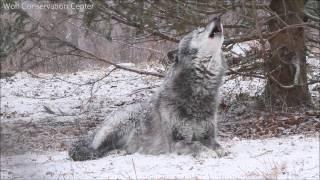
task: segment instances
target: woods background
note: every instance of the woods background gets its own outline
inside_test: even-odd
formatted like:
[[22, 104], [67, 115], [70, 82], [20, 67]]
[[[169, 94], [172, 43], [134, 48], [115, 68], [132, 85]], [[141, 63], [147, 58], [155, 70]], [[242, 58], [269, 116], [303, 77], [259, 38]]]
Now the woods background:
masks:
[[[177, 1], [155, 0], [114, 0], [106, 1], [102, 0], [46, 1], [23, 1], [1, 0], [1, 23], [0, 36], [1, 70], [2, 76], [22, 71], [33, 73], [43, 72], [48, 73], [71, 72], [125, 62], [130, 62], [158, 67], [162, 64], [167, 67], [170, 63], [167, 59], [167, 52], [176, 48], [180, 38], [191, 30], [204, 25], [214, 16], [222, 16], [226, 36], [223, 49], [229, 66], [228, 78], [238, 76], [267, 79], [264, 92], [259, 98], [266, 108], [270, 108], [278, 106], [285, 109], [292, 107], [312, 106], [308, 85], [319, 82], [319, 76], [308, 76], [312, 70], [306, 63], [306, 58], [312, 58], [319, 59], [319, 19], [319, 0], [219, 0], [213, 1], [197, 0]], [[90, 8], [53, 8], [49, 9], [29, 8], [22, 9], [23, 6], [39, 5], [39, 3], [56, 4], [69, 4], [86, 5]], [[166, 73], [160, 68], [158, 73], [150, 73], [151, 75], [162, 76]], [[245, 53], [234, 51], [235, 47], [241, 48]], [[8, 5], [15, 5], [17, 8], [8, 8]], [[118, 64], [117, 68], [125, 68]], [[137, 71], [126, 67], [127, 70]]]
[[[43, 1], [33, 0], [0, 0], [0, 123], [1, 179], [91, 179], [95, 178], [128, 179], [150, 178], [161, 179], [193, 178], [204, 179], [215, 177], [222, 179], [234, 179], [239, 177], [245, 179], [316, 179], [319, 175], [319, 162], [320, 102], [320, 47], [319, 43], [320, 17], [320, 1], [316, 0], [72, 0], [68, 1], [58, 0]], [[221, 100], [219, 107], [218, 134], [223, 144], [231, 154], [224, 158], [209, 158], [203, 161], [199, 161], [187, 156], [164, 155], [151, 157], [138, 154], [109, 156], [97, 161], [89, 161], [78, 164], [67, 158], [66, 151], [74, 140], [85, 136], [96, 128], [110, 113], [119, 109], [149, 99], [162, 83], [166, 72], [172, 63], [167, 59], [167, 53], [176, 49], [179, 41], [185, 34], [207, 23], [210, 19], [220, 15], [224, 25], [225, 42], [222, 49], [229, 67], [220, 90]], [[250, 166], [239, 169], [245, 165]]]

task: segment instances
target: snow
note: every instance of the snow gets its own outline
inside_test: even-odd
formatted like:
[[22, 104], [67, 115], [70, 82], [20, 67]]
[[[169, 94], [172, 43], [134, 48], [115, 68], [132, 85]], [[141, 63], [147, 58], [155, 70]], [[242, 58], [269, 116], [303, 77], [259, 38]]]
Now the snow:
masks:
[[227, 81], [222, 85], [221, 90], [222, 96], [224, 97], [228, 96], [229, 97], [234, 98], [234, 95], [239, 94], [247, 94], [252, 97], [254, 97], [261, 94], [263, 92], [264, 86], [266, 82], [264, 79], [255, 78], [237, 77], [235, 78]]
[[158, 86], [162, 81], [157, 78], [152, 78], [121, 70], [116, 70], [107, 77], [98, 82], [93, 85], [82, 85], [91, 82], [102, 77], [114, 68], [110, 67], [93, 71], [86, 71], [69, 74], [38, 74], [41, 78], [32, 77], [31, 75], [24, 72], [20, 73], [9, 79], [1, 79], [1, 112], [9, 116], [2, 118], [2, 121], [12, 121], [17, 119], [22, 120], [31, 118], [35, 120], [51, 116], [45, 112], [43, 106], [47, 106], [58, 112], [61, 111], [71, 114], [82, 114], [89, 109], [93, 109], [102, 111], [122, 105], [144, 99], [148, 95], [152, 92], [140, 93], [141, 89], [153, 86]]
[[[222, 146], [231, 154], [221, 158], [196, 158], [187, 155], [181, 156], [173, 154], [154, 156], [138, 154], [126, 155], [115, 154], [96, 160], [81, 162], [71, 161], [68, 157], [66, 151], [54, 152], [49, 151], [40, 153], [30, 152], [18, 155], [1, 155], [1, 179], [109, 179], [176, 178], [227, 179], [239, 178], [244, 179], [319, 179], [319, 133], [312, 136], [300, 135], [278, 138], [250, 140], [244, 139], [225, 139], [221, 140]], [[68, 74], [37, 74], [42, 78], [37, 78], [25, 73], [18, 73], [13, 77], [0, 80], [1, 86], [1, 128], [6, 127], [2, 124], [18, 121], [40, 121], [52, 118], [56, 121], [70, 121], [88, 117], [92, 115], [104, 117], [107, 113], [123, 106], [148, 98], [161, 83], [162, 79], [138, 74], [121, 70], [116, 70], [107, 77], [91, 85], [83, 85], [102, 77], [114, 68], [110, 67], [106, 69], [99, 69]], [[254, 96], [261, 93], [265, 82], [259, 79], [239, 78], [227, 81], [221, 88], [223, 96], [233, 97], [237, 94], [244, 93]], [[56, 112], [68, 113], [77, 116], [59, 117], [45, 112], [43, 106], [49, 107]], [[133, 67], [133, 64], [123, 64], [128, 67]]]
[[77, 162], [71, 161], [67, 156], [66, 152], [53, 152], [40, 155], [38, 154], [27, 154], [1, 158], [1, 179], [87, 179], [137, 179], [152, 178], [187, 179], [191, 178], [206, 179], [233, 179], [237, 178], [244, 179], [315, 179], [319, 178], [319, 138], [316, 136], [311, 137], [299, 136], [292, 136], [285, 138], [276, 138], [260, 140], [241, 140], [235, 139], [226, 141], [222, 141], [222, 145], [231, 153], [229, 155], [221, 158], [195, 158], [191, 156], [170, 154], [156, 156], [136, 154], [128, 155], [119, 155], [115, 154], [96, 160]]
[[[243, 57], [251, 50], [255, 48], [261, 49], [262, 47], [261, 48], [261, 44], [260, 42], [256, 40], [251, 40], [253, 41], [249, 41], [241, 43], [237, 43], [234, 45], [233, 46], [231, 50], [233, 56], [236, 57]], [[269, 46], [267, 43], [266, 46], [267, 50], [269, 47]]]
[[[97, 110], [92, 113], [98, 113], [96, 111], [107, 112], [126, 104], [130, 104], [147, 98], [152, 94], [161, 83], [163, 79], [141, 75], [131, 72], [120, 70], [116, 70], [107, 77], [96, 83], [92, 86], [83, 84], [91, 82], [102, 77], [113, 69], [113, 66], [106, 69], [99, 69], [91, 71], [84, 71], [71, 74], [38, 74], [41, 78], [32, 77], [31, 75], [24, 72], [18, 73], [13, 77], [8, 79], [0, 79], [1, 87], [1, 112], [10, 118], [2, 117], [2, 121], [12, 121], [18, 118], [20, 120], [29, 119], [37, 120], [52, 116], [45, 112], [43, 106], [47, 106], [56, 111], [68, 112], [70, 114], [88, 114], [87, 110], [92, 109]], [[259, 95], [263, 92], [266, 81], [263, 79], [248, 77], [237, 77], [233, 79], [229, 79], [222, 85], [221, 90], [222, 97], [227, 97], [228, 100], [234, 100], [236, 95], [242, 94], [246, 94], [251, 97]], [[309, 86], [312, 97], [317, 99], [319, 95], [318, 87], [320, 83], [316, 83]], [[319, 60], [310, 58], [307, 62], [316, 67], [320, 67]], [[123, 63], [122, 66], [130, 67], [134, 67], [133, 63]], [[319, 76], [319, 71], [313, 71], [311, 75], [315, 77]], [[156, 71], [148, 67], [147, 71]]]
[[[42, 78], [33, 77], [25, 72], [19, 73], [9, 79], [1, 79], [1, 112], [8, 116], [8, 118], [2, 118], [2, 121], [27, 120], [31, 119], [36, 120], [42, 119], [53, 116], [45, 112], [43, 106], [46, 106], [57, 112], [62, 111], [71, 114], [80, 114], [85, 113], [88, 115], [87, 109], [91, 109], [97, 110], [90, 113], [105, 112], [116, 109], [120, 106], [148, 98], [156, 89], [161, 83], [163, 79], [147, 76], [145, 76], [130, 72], [121, 70], [117, 70], [113, 72], [107, 77], [96, 83], [92, 86], [83, 84], [93, 81], [102, 77], [113, 69], [113, 66], [106, 69], [99, 69], [92, 71], [84, 71], [71, 74], [37, 74]], [[221, 88], [222, 96], [234, 99], [235, 94], [247, 93], [251, 96], [255, 96], [262, 93], [265, 81], [257, 78], [246, 78], [238, 77], [234, 79], [226, 81]], [[123, 65], [133, 67], [132, 63], [122, 64]], [[153, 70], [149, 68], [146, 70], [150, 71]]]

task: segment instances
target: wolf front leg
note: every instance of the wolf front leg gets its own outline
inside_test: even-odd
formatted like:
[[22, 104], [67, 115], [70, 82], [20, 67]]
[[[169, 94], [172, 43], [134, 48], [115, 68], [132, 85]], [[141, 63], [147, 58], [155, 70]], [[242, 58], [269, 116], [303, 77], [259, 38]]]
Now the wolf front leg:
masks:
[[203, 139], [201, 142], [207, 147], [215, 151], [218, 156], [220, 157], [224, 156], [228, 154], [222, 147], [218, 141], [218, 133], [217, 118], [218, 120], [217, 114], [217, 110], [216, 112], [213, 119], [212, 123], [209, 129], [208, 135], [209, 135], [207, 139]]

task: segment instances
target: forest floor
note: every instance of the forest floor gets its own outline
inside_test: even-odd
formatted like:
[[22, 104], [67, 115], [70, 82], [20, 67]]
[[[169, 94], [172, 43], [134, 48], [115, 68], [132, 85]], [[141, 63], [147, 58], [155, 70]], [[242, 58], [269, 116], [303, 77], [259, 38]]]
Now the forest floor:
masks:
[[[1, 79], [1, 179], [106, 179], [176, 178], [227, 179], [241, 178], [248, 179], [278, 179], [319, 179], [319, 133], [320, 129], [319, 110], [315, 109], [307, 109], [292, 111], [285, 109], [278, 111], [267, 111], [259, 110], [259, 104], [253, 100], [262, 93], [265, 82], [261, 79], [247, 78], [238, 78], [228, 79], [221, 89], [222, 93], [222, 101], [220, 110], [219, 135], [222, 145], [230, 154], [221, 158], [197, 158], [173, 154], [154, 156], [137, 154], [127, 155], [114, 154], [97, 160], [81, 162], [73, 162], [68, 157], [66, 151], [71, 142], [80, 136], [84, 136], [105, 118], [108, 113], [118, 108], [144, 100], [151, 96], [163, 81], [158, 78], [134, 73], [117, 69], [108, 75], [112, 67], [105, 69], [99, 69], [74, 73], [56, 74], [40, 74], [34, 75], [23, 72], [11, 77]], [[309, 86], [315, 104], [319, 101], [319, 84], [314, 84]]]

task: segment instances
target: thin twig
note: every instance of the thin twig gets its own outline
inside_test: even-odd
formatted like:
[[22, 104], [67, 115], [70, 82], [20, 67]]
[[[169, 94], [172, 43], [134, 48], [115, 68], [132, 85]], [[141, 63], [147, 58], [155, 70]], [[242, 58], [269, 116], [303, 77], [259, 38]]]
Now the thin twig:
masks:
[[132, 158], [132, 162], [135, 175], [136, 180], [138, 179], [137, 176], [135, 165], [134, 160]]

